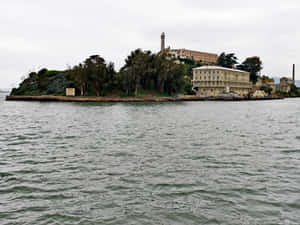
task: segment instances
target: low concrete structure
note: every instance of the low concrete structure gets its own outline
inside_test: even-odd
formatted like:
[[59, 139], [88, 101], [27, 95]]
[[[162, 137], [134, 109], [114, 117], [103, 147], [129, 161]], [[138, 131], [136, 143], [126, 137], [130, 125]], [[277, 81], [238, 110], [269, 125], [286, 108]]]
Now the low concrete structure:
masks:
[[287, 93], [291, 91], [291, 85], [295, 83], [294, 82], [292, 79], [285, 77], [284, 77], [280, 79], [280, 84], [278, 85], [277, 86], [276, 90], [278, 91]]
[[204, 97], [215, 97], [219, 96], [223, 94], [232, 92], [237, 94], [242, 97], [248, 95], [252, 85], [250, 81], [250, 73], [244, 71], [233, 69], [216, 66], [201, 66], [203, 67], [193, 68], [193, 81], [192, 79], [193, 86], [193, 90], [196, 92], [197, 96]]
[[252, 97], [257, 98], [264, 98], [268, 96], [268, 95], [265, 91], [261, 90], [256, 90], [252, 95]]
[[75, 92], [75, 88], [66, 88], [66, 96], [67, 96], [71, 97], [76, 95]]
[[269, 88], [272, 89], [271, 94], [274, 94], [276, 91], [276, 87], [274, 79], [270, 78], [266, 76], [262, 76], [264, 77], [259, 77], [255, 85], [254, 86], [254, 90], [260, 90], [264, 88], [267, 89]]

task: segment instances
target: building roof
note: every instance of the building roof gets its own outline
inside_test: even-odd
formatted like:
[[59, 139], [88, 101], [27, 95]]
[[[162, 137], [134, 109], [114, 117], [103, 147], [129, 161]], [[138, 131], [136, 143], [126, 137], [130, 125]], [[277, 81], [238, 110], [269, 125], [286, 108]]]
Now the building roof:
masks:
[[202, 67], [193, 68], [193, 70], [216, 70], [216, 69], [220, 70], [224, 70], [238, 72], [247, 73], [249, 73], [241, 70], [240, 70], [228, 68], [219, 66], [200, 66]]

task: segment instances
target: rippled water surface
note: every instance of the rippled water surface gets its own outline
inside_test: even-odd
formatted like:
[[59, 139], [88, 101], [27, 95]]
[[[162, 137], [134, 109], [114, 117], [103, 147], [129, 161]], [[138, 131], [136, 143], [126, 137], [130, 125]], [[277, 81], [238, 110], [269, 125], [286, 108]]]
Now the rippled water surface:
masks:
[[300, 99], [291, 99], [276, 101], [238, 102], [197, 102], [175, 103], [116, 103], [112, 104], [74, 103], [4, 102], [4, 95], [0, 95], [0, 224], [176, 224], [296, 224], [300, 224]]

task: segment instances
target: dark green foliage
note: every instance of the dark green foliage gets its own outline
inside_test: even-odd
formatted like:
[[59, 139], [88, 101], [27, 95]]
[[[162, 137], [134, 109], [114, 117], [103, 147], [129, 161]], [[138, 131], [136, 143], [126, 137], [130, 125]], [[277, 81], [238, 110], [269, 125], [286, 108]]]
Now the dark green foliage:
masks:
[[59, 74], [66, 72], [64, 71], [51, 70], [47, 70], [47, 72], [45, 73], [47, 77], [51, 77], [56, 75]]
[[217, 64], [220, 66], [228, 68], [233, 68], [234, 66], [234, 65], [238, 64], [237, 60], [238, 60], [234, 53], [232, 53], [226, 54], [224, 51], [223, 54], [222, 52], [218, 58]]
[[292, 84], [291, 87], [290, 96], [293, 97], [300, 97], [300, 93], [295, 84]]
[[181, 59], [183, 58], [179, 58], [178, 60], [183, 63], [184, 63], [185, 72], [185, 76], [186, 74], [191, 80], [193, 76], [193, 68], [204, 66], [203, 65], [201, 61], [197, 61], [197, 62], [192, 59], [187, 58]]
[[170, 95], [182, 92], [185, 84], [184, 80], [185, 68], [183, 64], [176, 64], [174, 60], [164, 54], [153, 54], [149, 51], [144, 51], [137, 49], [130, 54], [125, 61], [125, 65], [120, 72], [120, 76], [121, 86], [124, 92], [128, 95], [132, 95], [137, 96], [139, 89], [148, 90], [156, 90], [161, 93], [166, 93]]
[[30, 73], [29, 74], [29, 78], [32, 78], [36, 77], [37, 79], [37, 75], [38, 76], [36, 72], [32, 72]]
[[65, 89], [68, 87], [72, 86], [72, 81], [67, 79], [66, 74], [62, 72], [58, 73], [55, 75], [52, 74], [50, 77], [47, 77], [47, 70], [43, 69], [43, 71], [39, 71], [38, 73], [32, 72], [30, 73], [28, 78], [27, 78], [20, 84], [19, 88], [14, 88], [11, 93], [11, 95], [39, 95], [43, 94], [62, 95], [65, 93]]
[[193, 86], [190, 78], [189, 77], [185, 77], [184, 80], [185, 85], [184, 86], [184, 94], [189, 95], [195, 95], [195, 93], [192, 89]]
[[256, 83], [258, 78], [258, 72], [262, 70], [262, 62], [259, 57], [255, 56], [254, 57], [250, 57], [246, 59], [243, 63], [237, 66], [238, 69], [245, 71], [250, 72], [250, 80], [254, 83]]
[[30, 73], [31, 76], [26, 79], [20, 84], [19, 88], [16, 88], [12, 89], [11, 95], [37, 95], [39, 94], [38, 83], [37, 76], [33, 75], [33, 73]]
[[17, 95], [39, 95], [43, 94], [60, 95], [64, 94], [66, 88], [71, 87], [76, 88], [76, 93], [88, 96], [92, 95], [101, 96], [109, 95], [130, 96], [137, 96], [141, 91], [151, 93], [162, 95], [173, 95], [185, 92], [190, 94], [191, 88], [191, 83], [189, 78], [183, 76], [192, 74], [192, 68], [202, 64], [189, 61], [189, 64], [178, 64], [170, 57], [164, 54], [154, 54], [149, 51], [144, 51], [137, 49], [130, 54], [125, 60], [125, 64], [117, 74], [113, 63], [107, 63], [103, 58], [98, 55], [91, 56], [82, 63], [71, 68], [66, 71], [59, 71], [43, 69], [37, 72], [30, 73], [28, 78], [23, 81], [18, 89], [13, 89], [12, 94]]
[[46, 87], [46, 94], [59, 95], [64, 95], [65, 93], [66, 88], [71, 87], [73, 83], [72, 81], [67, 79], [64, 73], [58, 73], [60, 74], [53, 75], [48, 79]]
[[103, 58], [98, 55], [94, 55], [86, 59], [83, 63], [73, 67], [73, 68], [68, 71], [68, 75], [74, 82], [74, 87], [79, 91], [81, 95], [89, 95], [104, 96], [107, 92], [111, 92], [115, 87], [117, 78], [113, 63], [107, 64]]
[[41, 69], [39, 72], [38, 70], [38, 75], [47, 75], [45, 74], [49, 71], [45, 68]]

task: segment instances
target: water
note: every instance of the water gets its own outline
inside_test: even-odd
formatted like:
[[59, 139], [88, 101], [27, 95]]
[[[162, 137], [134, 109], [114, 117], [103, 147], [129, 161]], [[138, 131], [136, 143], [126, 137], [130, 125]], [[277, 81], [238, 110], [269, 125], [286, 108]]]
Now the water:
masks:
[[74, 103], [5, 102], [2, 94], [0, 99], [0, 224], [173, 224], [260, 224], [300, 224], [300, 99], [291, 99], [275, 101], [241, 102], [197, 102], [175, 103], [116, 103], [112, 104]]

